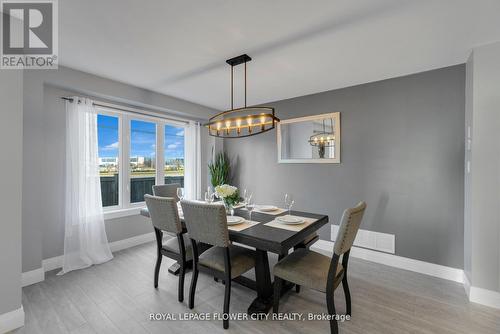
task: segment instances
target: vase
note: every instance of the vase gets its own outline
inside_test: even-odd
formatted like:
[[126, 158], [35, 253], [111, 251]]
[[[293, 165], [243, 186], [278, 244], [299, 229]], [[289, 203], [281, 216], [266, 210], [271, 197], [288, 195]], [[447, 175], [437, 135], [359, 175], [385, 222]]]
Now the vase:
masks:
[[226, 210], [226, 214], [232, 216], [234, 215], [234, 210], [233, 205], [224, 201], [224, 205]]

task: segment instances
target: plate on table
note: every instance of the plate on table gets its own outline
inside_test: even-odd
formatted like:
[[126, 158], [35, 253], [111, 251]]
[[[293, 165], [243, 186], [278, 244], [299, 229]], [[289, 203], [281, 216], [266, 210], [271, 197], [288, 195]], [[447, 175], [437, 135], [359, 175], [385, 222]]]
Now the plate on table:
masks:
[[244, 218], [243, 217], [235, 216], [227, 216], [227, 224], [228, 226], [240, 224], [244, 222]]
[[284, 224], [295, 225], [304, 223], [304, 220], [300, 218], [292, 216], [281, 216], [276, 218], [278, 222]]
[[269, 212], [278, 210], [278, 207], [271, 205], [258, 205], [257, 208], [260, 211], [265, 212]]

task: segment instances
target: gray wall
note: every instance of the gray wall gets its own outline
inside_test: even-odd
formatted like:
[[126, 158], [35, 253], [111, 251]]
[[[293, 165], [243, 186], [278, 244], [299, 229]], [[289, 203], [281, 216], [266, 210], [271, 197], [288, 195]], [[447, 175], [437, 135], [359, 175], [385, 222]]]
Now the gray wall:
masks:
[[[235, 184], [253, 190], [257, 203], [274, 203], [282, 206], [284, 192], [292, 193], [296, 200], [295, 209], [328, 214], [332, 223], [337, 224], [344, 209], [364, 199], [368, 208], [362, 228], [396, 235], [396, 255], [463, 269], [463, 221], [464, 153], [465, 65], [459, 65], [428, 72], [271, 103], [276, 108], [277, 116], [283, 119], [339, 111], [341, 115], [342, 149], [341, 164], [277, 164], [276, 131], [244, 139], [224, 140], [224, 147], [235, 163]], [[330, 240], [330, 226], [321, 229], [321, 239]]]
[[[77, 94], [88, 96], [101, 100], [154, 110], [191, 119], [204, 120], [217, 111], [188, 102], [70, 69], [62, 67], [58, 70], [46, 71], [25, 71], [24, 79], [24, 135], [23, 158], [25, 168], [23, 172], [23, 272], [41, 268], [41, 260], [62, 255], [64, 240], [64, 172], [65, 150], [65, 112], [64, 101], [59, 97]], [[124, 239], [153, 231], [149, 221], [139, 216], [130, 216], [106, 221], [106, 231], [110, 242]], [[206, 163], [209, 156], [210, 147], [214, 144], [214, 140], [203, 131], [202, 142], [202, 162]], [[202, 172], [203, 189], [207, 181], [207, 174]]]
[[[0, 205], [2, 216], [0, 224], [0, 315], [21, 308], [21, 237], [22, 215], [22, 139], [22, 72], [17, 70], [0, 70], [0, 100], [2, 105], [0, 109]], [[2, 14], [0, 14], [0, 25], [2, 22]]]
[[500, 116], [500, 43], [496, 43], [474, 49], [472, 57], [468, 63], [468, 72], [471, 83], [468, 87], [468, 125], [472, 125], [471, 173], [467, 191], [468, 204], [466, 214], [466, 258], [470, 257], [470, 279], [473, 286], [494, 291], [500, 291], [500, 175], [500, 142], [499, 138]]

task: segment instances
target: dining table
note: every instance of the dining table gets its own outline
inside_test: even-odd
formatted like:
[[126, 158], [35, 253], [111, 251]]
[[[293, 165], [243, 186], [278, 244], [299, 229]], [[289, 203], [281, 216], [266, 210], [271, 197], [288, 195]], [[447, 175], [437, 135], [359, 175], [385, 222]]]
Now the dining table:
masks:
[[[289, 211], [282, 210], [280, 214], [275, 214], [256, 211], [252, 212], [252, 222], [258, 223], [239, 231], [229, 228], [229, 237], [231, 241], [239, 244], [254, 248], [256, 252], [255, 265], [255, 281], [243, 276], [235, 278], [234, 281], [256, 291], [257, 295], [256, 297], [248, 308], [248, 313], [253, 315], [258, 314], [268, 313], [272, 306], [273, 298], [273, 284], [270, 271], [268, 253], [276, 253], [280, 259], [286, 256], [290, 250], [302, 247], [306, 247], [318, 239], [316, 232], [323, 226], [328, 223], [329, 219], [327, 215], [298, 211]], [[310, 221], [302, 228], [287, 229], [266, 225], [274, 221], [279, 216], [289, 215], [302, 217]], [[234, 215], [249, 219], [249, 212], [243, 208], [235, 209]], [[149, 213], [146, 207], [140, 211], [141, 216], [149, 217]], [[285, 285], [282, 294], [291, 287]], [[181, 220], [184, 226], [183, 218], [181, 215]]]

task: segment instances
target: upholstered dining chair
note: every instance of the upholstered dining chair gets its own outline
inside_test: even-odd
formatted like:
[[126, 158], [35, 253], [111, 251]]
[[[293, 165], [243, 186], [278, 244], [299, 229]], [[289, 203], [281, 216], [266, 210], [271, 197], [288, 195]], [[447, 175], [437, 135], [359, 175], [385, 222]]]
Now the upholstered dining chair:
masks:
[[[193, 254], [191, 245], [189, 242], [189, 236], [183, 232], [175, 198], [154, 196], [146, 194], [144, 197], [155, 232], [157, 244], [157, 259], [154, 274], [154, 287], [157, 288], [158, 284], [159, 273], [163, 256], [176, 260], [180, 265], [178, 289], [178, 299], [181, 303], [184, 298], [184, 283], [185, 273], [188, 262], [192, 260]], [[176, 236], [163, 243], [163, 242], [163, 231]]]
[[[366, 202], [360, 202], [356, 207], [345, 210], [342, 217], [337, 237], [334, 246], [332, 258], [326, 256], [306, 249], [300, 249], [296, 250], [277, 263], [274, 268], [274, 303], [273, 312], [278, 313], [282, 282], [286, 281], [322, 292], [326, 292], [326, 300], [328, 312], [331, 317], [330, 322], [331, 334], [338, 334], [338, 325], [335, 318], [336, 312], [334, 298], [334, 290], [342, 283], [346, 301], [346, 311], [347, 315], [351, 316], [351, 298], [347, 278], [348, 263], [350, 250], [360, 226], [366, 207]], [[341, 256], [342, 262], [338, 263]]]
[[[219, 204], [212, 204], [195, 201], [182, 200], [181, 203], [184, 215], [185, 225], [190, 236], [193, 252], [193, 272], [189, 300], [189, 308], [193, 309], [198, 275], [200, 270], [205, 272], [212, 276], [220, 279], [225, 282], [225, 291], [223, 313], [227, 316], [229, 313], [229, 309], [231, 289], [231, 280], [237, 277], [251, 269], [255, 266], [255, 251], [245, 248], [232, 245], [229, 239], [226, 214], [224, 206]], [[199, 255], [197, 242], [214, 246]], [[223, 328], [227, 329], [229, 325], [228, 318], [223, 318]]]
[[175, 184], [152, 185], [153, 196], [166, 197], [170, 197], [174, 198], [178, 201], [179, 199], [177, 195], [177, 189], [182, 187], [181, 184], [175, 183]]

